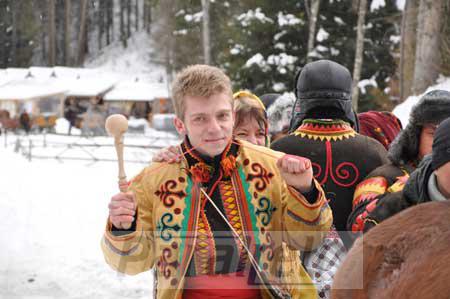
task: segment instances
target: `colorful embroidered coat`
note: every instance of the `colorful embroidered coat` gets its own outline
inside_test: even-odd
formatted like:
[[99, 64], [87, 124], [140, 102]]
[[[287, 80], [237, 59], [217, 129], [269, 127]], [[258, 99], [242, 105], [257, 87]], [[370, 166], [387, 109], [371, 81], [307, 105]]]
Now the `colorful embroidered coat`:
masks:
[[280, 139], [272, 144], [272, 149], [286, 153], [305, 157], [311, 159], [314, 170], [314, 176], [324, 189], [333, 213], [334, 224], [346, 246], [352, 244], [349, 235], [345, 234], [347, 219], [352, 210], [352, 201], [355, 188], [372, 170], [388, 162], [386, 150], [380, 143], [373, 139], [359, 134], [346, 122], [339, 120], [321, 120], [305, 119], [300, 127], [290, 135]]
[[[207, 273], [217, 273], [214, 268], [218, 266], [214, 258], [215, 238], [211, 238], [211, 219], [205, 213], [205, 199], [199, 189], [210, 176], [202, 170], [208, 167], [198, 163], [192, 165], [193, 152], [189, 150], [181, 164], [169, 164], [155, 163], [143, 170], [132, 182], [130, 188], [135, 194], [138, 202], [136, 228], [134, 232], [121, 236], [116, 236], [111, 233], [111, 223], [108, 224], [102, 243], [102, 248], [107, 263], [117, 270], [129, 274], [136, 274], [150, 269], [156, 265], [157, 281], [157, 298], [181, 298], [186, 276]], [[225, 150], [235, 154], [232, 159], [226, 152], [221, 161], [221, 175], [229, 175], [229, 180], [218, 180], [213, 193], [219, 192], [222, 200], [221, 208], [236, 232], [241, 236], [270, 280], [276, 280], [279, 263], [276, 256], [284, 241], [293, 247], [302, 250], [310, 250], [319, 244], [330, 228], [332, 221], [332, 214], [320, 185], [316, 181], [317, 199], [312, 205], [300, 193], [285, 184], [276, 165], [276, 159], [283, 154], [242, 141], [234, 142], [239, 146]], [[316, 298], [317, 294], [316, 289], [300, 287], [292, 298]], [[248, 263], [245, 251], [239, 248], [239, 262]], [[262, 298], [270, 298], [263, 285], [261, 289]], [[211, 183], [206, 190], [211, 191]], [[187, 150], [185, 142], [182, 149]], [[236, 242], [236, 247], [242, 247]]]
[[391, 163], [379, 167], [373, 171], [356, 187], [353, 199], [353, 210], [348, 219], [347, 228], [356, 234], [355, 235], [365, 230], [364, 227], [367, 221], [374, 221], [367, 216], [377, 207], [379, 200], [397, 192], [402, 191], [409, 177], [409, 174], [415, 169], [412, 165], [397, 166]]

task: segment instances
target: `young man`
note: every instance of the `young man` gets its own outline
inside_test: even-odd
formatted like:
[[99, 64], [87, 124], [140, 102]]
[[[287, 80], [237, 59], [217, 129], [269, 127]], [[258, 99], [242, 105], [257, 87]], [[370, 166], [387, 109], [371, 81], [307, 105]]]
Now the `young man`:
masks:
[[[332, 221], [332, 216], [321, 187], [313, 178], [311, 165], [308, 159], [290, 156], [232, 139], [234, 120], [232, 94], [230, 80], [221, 70], [211, 66], [195, 65], [185, 69], [178, 74], [172, 89], [176, 114], [175, 127], [185, 138], [180, 147], [183, 157], [181, 164], [153, 163], [132, 180], [128, 193], [120, 193], [112, 197], [110, 204], [110, 212], [102, 247], [107, 263], [120, 272], [134, 274], [149, 270], [155, 265], [157, 274], [157, 298], [219, 298], [223, 297], [246, 298], [270, 298], [270, 293], [274, 291], [269, 282], [277, 279], [276, 255], [284, 241], [294, 248], [309, 250], [318, 244], [329, 229]], [[290, 295], [297, 296], [315, 297], [314, 292], [303, 289]], [[261, 276], [264, 283], [256, 288], [247, 282]], [[121, 229], [124, 223], [133, 223], [129, 231]]]
[[348, 219], [348, 229], [356, 233], [367, 230], [366, 224], [369, 228], [375, 224], [373, 219], [367, 216], [377, 207], [379, 201], [386, 197], [391, 197], [391, 194], [401, 191], [409, 177], [410, 173], [414, 171], [424, 157], [432, 152], [432, 145], [435, 131], [440, 122], [444, 119], [450, 116], [450, 92], [443, 90], [434, 90], [425, 94], [420, 100], [412, 109], [407, 126], [398, 136], [391, 145], [388, 153], [389, 163], [379, 167], [373, 171], [356, 187], [353, 199], [353, 210]]

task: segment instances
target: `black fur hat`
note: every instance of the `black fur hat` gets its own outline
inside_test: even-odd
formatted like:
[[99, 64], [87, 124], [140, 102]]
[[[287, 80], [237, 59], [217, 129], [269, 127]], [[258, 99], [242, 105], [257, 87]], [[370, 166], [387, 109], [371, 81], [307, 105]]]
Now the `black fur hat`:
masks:
[[450, 92], [443, 90], [434, 90], [425, 94], [412, 109], [410, 115], [408, 124], [404, 130], [400, 132], [396, 139], [394, 140], [389, 149], [388, 156], [392, 163], [396, 165], [403, 165], [412, 162], [417, 163], [418, 157], [420, 139], [420, 135], [424, 124], [439, 124], [441, 121], [450, 116]]
[[268, 94], [264, 94], [258, 98], [260, 98], [260, 99], [263, 103], [266, 109], [267, 110], [280, 96], [281, 98], [281, 94], [275, 93], [266, 93]]
[[335, 118], [347, 121], [358, 131], [358, 124], [357, 117], [352, 108], [351, 94], [352, 80], [349, 70], [343, 66], [335, 62], [328, 60], [319, 60], [306, 64], [298, 74], [296, 78], [295, 92], [297, 99], [294, 106], [290, 129], [291, 132], [297, 128], [305, 118]]

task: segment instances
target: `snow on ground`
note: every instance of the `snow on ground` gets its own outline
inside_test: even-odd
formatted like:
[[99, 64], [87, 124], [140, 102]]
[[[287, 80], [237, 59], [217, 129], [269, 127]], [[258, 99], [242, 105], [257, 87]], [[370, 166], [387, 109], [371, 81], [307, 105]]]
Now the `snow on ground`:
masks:
[[[93, 162], [47, 159], [33, 159], [29, 161], [20, 153], [14, 153], [16, 136], [8, 134], [6, 141], [4, 133], [0, 138], [0, 206], [0, 298], [28, 298], [32, 299], [53, 298], [151, 298], [153, 283], [152, 275], [148, 272], [135, 276], [125, 276], [115, 272], [105, 263], [100, 247], [100, 242], [108, 214], [107, 207], [110, 197], [117, 192], [117, 164], [112, 162]], [[53, 146], [71, 143], [74, 139], [79, 143], [112, 143], [112, 138], [102, 137], [90, 138], [47, 135], [46, 140], [48, 147], [39, 149], [49, 156], [56, 151]], [[125, 165], [128, 179], [137, 174], [148, 162], [140, 163], [129, 163]], [[125, 143], [146, 144], [149, 137], [139, 137], [131, 135], [125, 138]], [[100, 156], [115, 157], [114, 146], [101, 147]], [[43, 135], [36, 135], [29, 138], [20, 135], [25, 145], [31, 138], [36, 146], [44, 139]], [[84, 155], [87, 148], [72, 147], [66, 152], [72, 155]], [[167, 139], [165, 144], [173, 144], [173, 139]], [[134, 150], [125, 148], [125, 153]], [[40, 150], [32, 149], [34, 154]]]
[[437, 84], [429, 87], [423, 94], [419, 95], [414, 95], [409, 97], [402, 103], [398, 105], [394, 108], [393, 112], [401, 121], [404, 129], [408, 123], [409, 114], [412, 108], [420, 99], [424, 94], [432, 90], [440, 89], [450, 91], [450, 78], [443, 77], [439, 79]]

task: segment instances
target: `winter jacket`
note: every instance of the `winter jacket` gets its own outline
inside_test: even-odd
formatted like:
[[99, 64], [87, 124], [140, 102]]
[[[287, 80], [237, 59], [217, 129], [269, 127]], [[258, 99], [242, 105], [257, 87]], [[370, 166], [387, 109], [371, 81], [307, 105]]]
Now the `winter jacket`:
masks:
[[374, 169], [356, 188], [353, 197], [353, 208], [351, 213], [348, 218], [347, 229], [357, 235], [357, 233], [364, 231], [364, 227], [368, 214], [376, 207], [378, 200], [393, 193], [401, 191], [409, 177], [409, 175], [415, 168], [411, 165], [396, 166], [392, 162]]
[[[238, 147], [223, 155], [220, 162], [223, 168], [225, 179], [217, 179], [210, 185], [212, 179], [206, 180], [200, 169], [202, 164], [192, 164], [197, 158], [194, 150], [181, 151], [185, 153], [181, 164], [169, 164], [155, 163], [143, 170], [131, 183], [130, 190], [135, 193], [137, 201], [137, 218], [135, 231], [121, 236], [115, 236], [111, 231], [112, 225], [108, 222], [102, 243], [102, 249], [107, 263], [117, 271], [129, 274], [135, 274], [149, 270], [155, 265], [157, 278], [157, 298], [181, 298], [186, 275], [201, 274], [203, 267], [209, 267], [207, 273], [216, 273], [213, 268], [219, 266], [215, 261], [215, 247], [205, 240], [217, 240], [206, 224], [221, 225], [221, 218], [211, 212], [205, 222], [205, 210], [210, 209], [200, 191], [201, 186], [214, 193], [210, 196], [244, 240], [249, 241], [249, 246], [259, 265], [270, 281], [276, 281], [279, 275], [277, 257], [282, 241], [295, 248], [302, 250], [309, 250], [319, 244], [331, 226], [332, 214], [320, 185], [316, 181], [317, 197], [315, 202], [309, 203], [304, 196], [285, 184], [276, 165], [276, 157], [283, 155], [269, 149], [253, 145], [243, 141], [237, 141]], [[293, 298], [316, 298], [317, 294], [315, 288], [293, 289]], [[248, 264], [248, 258], [242, 248], [238, 248], [239, 256], [238, 268], [241, 262]], [[266, 286], [260, 285], [262, 298], [269, 298]], [[203, 247], [208, 253], [204, 260], [198, 247]], [[304, 282], [311, 283], [307, 274]], [[236, 241], [235, 246], [242, 247]], [[209, 161], [202, 161], [209, 166]]]
[[345, 244], [349, 246], [351, 241], [345, 232], [347, 219], [352, 209], [352, 200], [355, 187], [374, 169], [388, 162], [386, 150], [380, 143], [369, 137], [360, 135], [346, 122], [339, 120], [330, 121], [306, 119], [299, 128], [290, 135], [280, 139], [272, 144], [272, 149], [291, 154], [306, 157], [312, 161], [315, 177], [320, 183], [324, 189], [333, 213], [334, 224]]
[[439, 191], [435, 191], [435, 194], [430, 194], [430, 187], [435, 179], [431, 164], [431, 155], [424, 158], [417, 169], [413, 172], [411, 174], [402, 191], [390, 194], [387, 195], [379, 199], [373, 210], [367, 216], [366, 224], [363, 231], [367, 231], [384, 220], [400, 212], [405, 209], [414, 205], [435, 200]]

